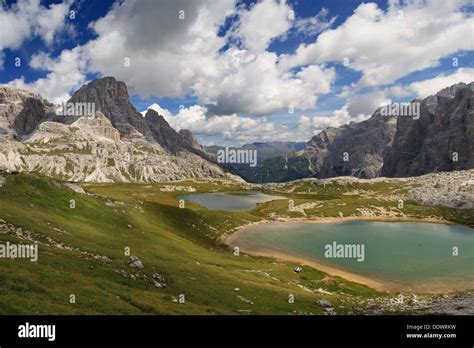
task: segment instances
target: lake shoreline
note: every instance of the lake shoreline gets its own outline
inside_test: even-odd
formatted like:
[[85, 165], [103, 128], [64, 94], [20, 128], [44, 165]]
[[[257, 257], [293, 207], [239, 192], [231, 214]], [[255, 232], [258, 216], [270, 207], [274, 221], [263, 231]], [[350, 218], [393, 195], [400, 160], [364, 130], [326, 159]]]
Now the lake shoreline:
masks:
[[[417, 286], [416, 289], [408, 285], [359, 274], [355, 272], [332, 266], [311, 258], [293, 254], [292, 253], [260, 248], [256, 249], [241, 243], [238, 246], [240, 251], [253, 256], [268, 257], [298, 263], [309, 266], [333, 276], [339, 277], [349, 281], [365, 285], [377, 291], [384, 292], [404, 292], [429, 294], [444, 293], [453, 293], [459, 291], [452, 289], [442, 290], [436, 285], [424, 287]], [[332, 223], [341, 223], [357, 221], [382, 222], [416, 222], [433, 223], [451, 225], [456, 225], [453, 222], [437, 218], [386, 217], [373, 217], [362, 216], [358, 217], [326, 217], [318, 219], [292, 218], [282, 217], [270, 220], [265, 219], [260, 221], [248, 223], [240, 226], [235, 229], [229, 234], [222, 235], [219, 241], [228, 247], [232, 249], [238, 245], [234, 243], [242, 233], [246, 233], [254, 226], [266, 224], [270, 222], [293, 223], [313, 223], [317, 224]]]

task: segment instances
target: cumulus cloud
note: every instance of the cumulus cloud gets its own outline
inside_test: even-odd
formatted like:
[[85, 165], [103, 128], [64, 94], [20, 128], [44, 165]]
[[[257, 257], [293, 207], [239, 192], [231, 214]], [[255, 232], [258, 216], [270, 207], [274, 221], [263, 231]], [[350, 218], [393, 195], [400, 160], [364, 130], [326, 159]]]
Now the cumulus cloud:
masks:
[[410, 84], [407, 88], [408, 91], [416, 94], [420, 98], [424, 98], [428, 96], [436, 93], [440, 90], [446, 87], [462, 82], [469, 83], [474, 81], [474, 68], [459, 68], [455, 73], [449, 74], [440, 74], [433, 78], [421, 81], [414, 82]]
[[24, 41], [33, 37], [38, 36], [48, 45], [52, 44], [54, 39], [66, 26], [65, 18], [73, 1], [69, 0], [62, 3], [52, 4], [47, 7], [41, 5], [39, 0], [20, 0], [15, 4], [8, 6], [2, 0], [0, 3], [0, 50], [7, 48], [16, 49], [20, 47]]
[[[325, 69], [320, 63], [296, 75], [279, 67], [277, 54], [265, 50], [271, 41], [287, 32], [292, 24], [289, 18], [290, 6], [284, 1], [264, 0], [249, 8], [235, 7], [235, 1], [196, 0], [192, 1], [183, 0], [177, 1], [163, 0], [158, 7], [154, 1], [145, 0], [139, 2], [127, 1], [115, 5], [108, 14], [90, 26], [98, 34], [98, 38], [85, 45], [84, 49], [90, 59], [92, 70], [107, 75], [112, 75], [126, 82], [132, 91], [142, 97], [181, 97], [191, 93], [198, 98], [199, 103], [206, 106], [210, 114], [225, 115], [236, 113], [245, 113], [251, 116], [263, 116], [291, 106], [302, 109], [315, 108], [318, 93], [326, 93], [330, 84], [335, 81], [335, 69]], [[217, 35], [219, 28], [230, 14], [240, 18], [225, 37]], [[243, 44], [242, 48], [231, 43], [226, 51], [221, 51], [231, 37], [238, 37]], [[185, 19], [179, 19], [180, 13], [185, 15]], [[131, 66], [123, 64], [127, 58]]]
[[242, 40], [246, 48], [254, 52], [264, 52], [267, 48], [273, 39], [277, 38], [283, 35], [289, 30], [292, 25], [291, 13], [292, 9], [285, 1], [264, 0], [254, 5], [248, 10], [240, 10], [240, 18], [234, 30], [233, 35]]
[[321, 32], [331, 27], [337, 18], [337, 16], [327, 19], [329, 12], [327, 8], [322, 8], [320, 12], [316, 15], [311, 17], [299, 18], [295, 21], [294, 26], [296, 32], [301, 33], [307, 36], [315, 36]]
[[[166, 119], [167, 121], [175, 130], [186, 129], [190, 130], [201, 142], [207, 145], [213, 144], [216, 138], [220, 139], [220, 142], [238, 143], [242, 144], [257, 141], [269, 141], [278, 140], [285, 141], [306, 140], [306, 138], [300, 138], [291, 130], [287, 126], [269, 121], [266, 117], [259, 118], [243, 117], [235, 114], [229, 115], [211, 116], [207, 116], [207, 109], [199, 105], [195, 105], [188, 108], [181, 108], [179, 112], [174, 115], [168, 110], [163, 108], [155, 103], [148, 108], [156, 111]], [[142, 114], [146, 114], [145, 110]]]
[[32, 82], [26, 82], [24, 77], [10, 81], [8, 84], [15, 87], [25, 89], [41, 95], [54, 103], [60, 103], [68, 100], [71, 92], [77, 89], [86, 82], [85, 68], [87, 63], [79, 46], [71, 50], [63, 50], [59, 57], [53, 58], [44, 53], [39, 53], [33, 56], [29, 65], [35, 69], [48, 71], [47, 75], [43, 78], [38, 79]]
[[383, 91], [376, 90], [371, 92], [356, 95], [348, 97], [346, 103], [347, 109], [347, 113], [353, 118], [359, 119], [362, 118], [367, 118], [372, 115], [375, 110], [380, 107], [389, 104], [391, 101], [386, 95]]
[[[393, 99], [411, 96], [424, 97], [454, 83], [473, 81], [474, 68], [461, 68], [450, 74], [441, 74], [428, 80], [393, 86], [397, 79], [439, 64], [441, 59], [474, 48], [471, 29], [473, 14], [464, 9], [469, 0], [438, 1], [434, 0], [390, 0], [386, 11], [374, 3], [362, 3], [339, 27], [334, 27], [335, 18], [324, 8], [314, 16], [303, 18], [294, 16], [292, 5], [285, 0], [260, 0], [248, 7], [235, 0], [160, 0], [159, 7], [154, 0], [118, 0], [105, 15], [88, 26], [97, 35], [83, 46], [64, 50], [57, 58], [41, 52], [32, 56], [30, 68], [46, 72], [46, 76], [32, 82], [22, 76], [8, 84], [42, 94], [54, 102], [64, 101], [72, 91], [85, 82], [87, 74], [111, 75], [127, 83], [131, 93], [143, 98], [158, 97], [182, 98], [189, 96], [195, 97], [200, 105], [182, 109], [175, 115], [157, 104], [149, 106], [164, 116], [173, 127], [190, 129], [202, 140], [221, 139], [240, 143], [258, 140], [306, 140], [322, 129], [368, 118], [379, 106], [389, 103]], [[16, 5], [8, 6], [0, 0], [0, 68], [4, 56], [1, 48], [18, 49], [29, 37], [39, 37], [48, 45], [55, 43], [59, 33], [67, 29], [65, 18], [73, 0], [45, 6], [38, 0], [19, 0]], [[361, 73], [361, 78], [346, 86], [337, 97], [344, 98], [343, 106], [326, 115], [308, 116], [310, 112], [315, 112], [322, 95], [333, 93], [337, 77], [335, 65], [342, 63], [346, 57], [349, 61], [348, 68]], [[302, 37], [306, 40], [292, 53], [280, 55], [268, 49], [273, 42]], [[293, 106], [300, 117], [285, 124], [272, 122], [272, 117]], [[224, 33], [222, 26], [226, 21], [232, 25]]]
[[428, 79], [416, 81], [409, 84], [401, 85], [396, 85], [388, 87], [383, 90], [383, 94], [388, 98], [397, 98], [414, 97], [422, 99], [435, 94], [445, 88], [461, 82], [466, 83], [470, 83], [474, 81], [474, 68], [459, 68], [451, 73], [441, 73], [434, 77]]
[[[176, 130], [185, 129], [192, 131], [199, 141], [207, 145], [213, 144], [216, 139], [220, 139], [220, 142], [238, 143], [243, 144], [258, 141], [307, 141], [313, 136], [328, 127], [336, 127], [354, 122], [360, 122], [371, 116], [367, 114], [361, 114], [354, 116], [350, 115], [348, 109], [348, 104], [330, 114], [326, 115], [320, 115], [311, 117], [304, 115], [299, 116], [295, 125], [291, 126], [273, 122], [264, 117], [258, 118], [243, 117], [235, 114], [208, 117], [206, 108], [198, 105], [195, 105], [188, 108], [182, 108], [175, 116], [168, 110], [155, 103], [146, 109], [152, 109], [156, 111], [165, 118], [170, 125]], [[142, 112], [143, 116], [146, 111]]]
[[[126, 1], [116, 4], [107, 15], [90, 26], [97, 33], [98, 38], [88, 43], [85, 48], [91, 60], [91, 69], [106, 75], [111, 75], [125, 81], [133, 91], [141, 96], [180, 97], [190, 92], [194, 84], [199, 80], [221, 76], [224, 71], [217, 60], [219, 50], [225, 43], [225, 38], [218, 37], [217, 30], [234, 7], [234, 1], [226, 0], [219, 1], [205, 0], [168, 0], [160, 1], [160, 7], [152, 0]], [[130, 67], [125, 64], [126, 58], [130, 63]]]
[[304, 115], [300, 116], [297, 123], [297, 128], [295, 132], [300, 139], [305, 139], [309, 140], [310, 138], [328, 127], [337, 127], [348, 124], [352, 122], [360, 122], [370, 117], [370, 114], [360, 113], [356, 116], [352, 116], [349, 111], [349, 105], [346, 105], [329, 115], [320, 115], [311, 117]]
[[412, 0], [408, 1], [390, 1], [388, 8], [385, 12], [374, 3], [362, 3], [345, 22], [336, 28], [327, 30], [320, 34], [314, 43], [300, 45], [294, 54], [285, 55], [281, 59], [281, 65], [289, 67], [332, 61], [342, 63], [346, 58], [349, 63], [348, 67], [362, 73], [358, 86], [375, 86], [389, 84], [410, 73], [438, 65], [440, 59], [460, 51], [473, 50], [474, 41], [466, 38], [472, 37], [472, 12], [462, 12], [463, 7], [469, 4], [469, 0], [440, 1], [434, 0]]
[[149, 109], [150, 111], [150, 109], [155, 111], [160, 115], [164, 117], [169, 123], [170, 118], [172, 117], [172, 113], [168, 110], [163, 108], [158, 104], [156, 103], [154, 103], [148, 107], [145, 111], [141, 112], [141, 113], [144, 117]]
[[312, 66], [304, 69], [296, 75], [280, 70], [277, 64], [277, 55], [272, 52], [266, 52], [254, 55], [244, 51], [237, 70], [225, 76], [207, 80], [196, 89], [196, 94], [201, 102], [209, 108], [212, 114], [222, 114], [243, 113], [260, 116], [291, 107], [302, 109], [316, 108], [317, 93], [326, 93], [330, 91], [329, 86], [335, 81], [335, 70], [317, 66]]

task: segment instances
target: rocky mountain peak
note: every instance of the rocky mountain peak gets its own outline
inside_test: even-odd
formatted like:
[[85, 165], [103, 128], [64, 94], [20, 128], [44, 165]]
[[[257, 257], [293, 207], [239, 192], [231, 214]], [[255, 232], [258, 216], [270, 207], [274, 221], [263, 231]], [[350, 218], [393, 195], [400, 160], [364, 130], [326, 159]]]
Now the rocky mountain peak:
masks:
[[203, 145], [201, 145], [193, 135], [191, 131], [186, 129], [181, 129], [179, 132], [180, 137], [183, 139], [186, 144], [195, 149], [205, 152], [205, 149]]
[[93, 81], [79, 89], [63, 107], [65, 113], [56, 114], [54, 105], [37, 95], [11, 87], [0, 87], [0, 170], [39, 172], [46, 175], [72, 181], [91, 182], [158, 182], [200, 177], [226, 177], [228, 173], [207, 158], [206, 154], [195, 149], [187, 142], [193, 136], [187, 133], [185, 138], [173, 129], [161, 115], [151, 111], [145, 119], [131, 104], [126, 84], [111, 77], [107, 77]]
[[426, 98], [422, 101], [420, 118], [416, 120], [406, 117], [398, 117], [396, 134], [392, 144], [386, 151], [381, 175], [395, 177], [416, 176], [434, 172], [470, 169], [474, 167], [474, 82], [469, 83], [459, 83], [443, 89], [434, 95]]
[[455, 84], [451, 86], [445, 88], [441, 90], [435, 94], [437, 96], [450, 98], [454, 98], [455, 97], [457, 92], [463, 89], [469, 88], [468, 89], [474, 90], [474, 82], [469, 83], [465, 83], [461, 82], [462, 83]]
[[0, 87], [0, 137], [9, 138], [19, 138], [32, 132], [41, 122], [54, 116], [54, 106], [46, 100], [40, 96], [17, 88], [6, 86]]
[[95, 110], [103, 113], [112, 123], [114, 127], [118, 129], [122, 137], [131, 139], [143, 136], [151, 140], [153, 137], [142, 116], [137, 111], [131, 102], [126, 84], [111, 77], [105, 77], [93, 81], [82, 87], [77, 91], [73, 95], [67, 103], [90, 103], [94, 104]]
[[70, 102], [97, 102], [96, 109], [102, 112], [107, 116], [112, 113], [119, 113], [128, 114], [137, 112], [134, 106], [130, 102], [127, 85], [124, 82], [118, 81], [113, 77], [106, 77], [94, 80], [83, 86], [71, 97]]
[[119, 130], [122, 139], [133, 139], [144, 138], [148, 141], [159, 144], [164, 150], [171, 154], [176, 154], [184, 150], [202, 150], [202, 146], [193, 139], [193, 141], [184, 138], [171, 127], [164, 117], [160, 115], [154, 109], [149, 109], [144, 117], [139, 113], [131, 103], [126, 84], [111, 77], [106, 77], [92, 81], [79, 89], [70, 99], [68, 103], [94, 103], [96, 112], [101, 112], [110, 120], [113, 126]]
[[167, 122], [163, 116], [159, 115], [160, 114], [156, 111], [152, 109], [148, 109], [147, 113], [145, 115], [145, 120], [151, 124], [154, 125], [164, 127], [170, 127], [169, 123]]

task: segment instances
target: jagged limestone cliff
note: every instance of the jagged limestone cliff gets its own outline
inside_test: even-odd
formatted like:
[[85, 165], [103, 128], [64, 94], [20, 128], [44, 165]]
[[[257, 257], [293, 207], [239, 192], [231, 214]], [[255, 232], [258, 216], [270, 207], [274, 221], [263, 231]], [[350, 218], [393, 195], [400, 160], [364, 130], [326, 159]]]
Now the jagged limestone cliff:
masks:
[[[70, 103], [94, 103], [96, 110], [95, 116], [59, 116], [54, 114], [54, 106], [39, 96], [15, 88], [5, 87], [0, 88], [0, 170], [37, 172], [46, 175], [71, 181], [86, 182], [157, 182], [206, 177], [232, 177], [216, 164], [199, 154], [198, 142], [189, 144], [190, 135], [183, 132], [184, 137], [172, 129], [166, 121], [157, 123], [150, 117], [144, 118], [138, 113], [130, 102], [125, 84], [112, 78], [103, 78], [84, 86], [71, 98]], [[162, 116], [154, 115], [156, 119]]]

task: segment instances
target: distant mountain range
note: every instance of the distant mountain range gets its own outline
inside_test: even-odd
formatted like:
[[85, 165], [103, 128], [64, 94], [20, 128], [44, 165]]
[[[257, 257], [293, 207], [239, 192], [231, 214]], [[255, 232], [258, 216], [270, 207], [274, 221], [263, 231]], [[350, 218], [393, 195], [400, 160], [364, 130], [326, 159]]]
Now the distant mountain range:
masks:
[[236, 168], [239, 174], [250, 181], [259, 183], [266, 182], [282, 182], [311, 177], [324, 178], [339, 176], [353, 176], [361, 178], [372, 178], [380, 176], [393, 177], [417, 176], [434, 172], [469, 169], [474, 168], [474, 82], [468, 84], [460, 83], [444, 89], [422, 100], [415, 100], [411, 103], [420, 103], [420, 113], [417, 117], [403, 116], [383, 116], [383, 108], [377, 109], [370, 118], [359, 123], [354, 122], [338, 127], [330, 127], [315, 135], [304, 147], [302, 151], [264, 158], [255, 168], [248, 167]]
[[0, 170], [37, 172], [71, 181], [96, 182], [156, 182], [195, 178], [239, 178], [231, 173], [237, 173], [246, 180], [252, 182], [279, 182], [310, 177], [323, 178], [348, 175], [362, 178], [415, 176], [433, 172], [468, 169], [474, 168], [474, 84], [459, 83], [422, 100], [412, 101], [419, 104], [419, 117], [386, 116], [383, 108], [376, 110], [370, 119], [360, 122], [323, 130], [306, 143], [290, 142], [258, 142], [230, 148], [236, 150], [257, 150], [257, 165], [252, 167], [245, 163], [218, 163], [216, 154], [225, 148], [220, 146], [203, 147], [188, 130], [175, 131], [160, 114], [150, 108], [143, 117], [130, 102], [127, 85], [109, 76], [90, 82], [75, 92], [66, 105], [94, 105], [95, 116], [74, 114], [69, 115], [59, 114], [54, 105], [38, 95], [8, 86], [0, 87]]
[[[246, 144], [240, 147], [236, 147], [232, 146], [227, 148], [234, 150], [256, 150], [257, 156], [257, 166], [261, 166], [266, 159], [295, 154], [299, 151], [303, 150], [305, 146], [305, 142], [288, 142], [275, 141], [271, 142], [255, 142], [250, 144]], [[242, 177], [247, 181], [252, 182], [262, 182], [258, 179], [253, 176], [254, 170], [248, 163], [226, 163], [225, 166]], [[224, 146], [213, 145], [205, 147], [205, 151], [216, 156], [219, 150], [225, 150]]]

